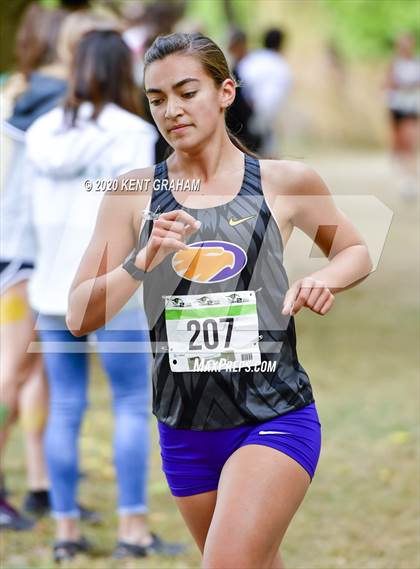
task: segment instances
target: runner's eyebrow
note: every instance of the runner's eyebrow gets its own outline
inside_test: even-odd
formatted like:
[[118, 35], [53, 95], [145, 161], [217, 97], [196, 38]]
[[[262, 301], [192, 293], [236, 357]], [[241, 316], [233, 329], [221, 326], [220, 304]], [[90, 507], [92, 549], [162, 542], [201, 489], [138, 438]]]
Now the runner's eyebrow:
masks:
[[[194, 78], [190, 77], [186, 77], [188, 78], [183, 79], [172, 85], [172, 89], [176, 89], [180, 87], [189, 82], [199, 82], [199, 79]], [[154, 88], [153, 87], [146, 90], [146, 94], [156, 93], [160, 93], [164, 92], [160, 89], [156, 88]]]

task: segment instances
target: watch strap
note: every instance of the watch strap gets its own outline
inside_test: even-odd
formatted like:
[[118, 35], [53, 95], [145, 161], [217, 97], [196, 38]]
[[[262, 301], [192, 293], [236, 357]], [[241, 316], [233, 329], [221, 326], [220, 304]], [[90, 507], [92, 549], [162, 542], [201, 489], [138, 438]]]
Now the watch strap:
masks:
[[122, 266], [135, 280], [143, 281], [148, 273], [140, 269], [135, 265], [135, 260], [138, 253], [138, 249], [134, 249], [129, 255], [124, 262]]

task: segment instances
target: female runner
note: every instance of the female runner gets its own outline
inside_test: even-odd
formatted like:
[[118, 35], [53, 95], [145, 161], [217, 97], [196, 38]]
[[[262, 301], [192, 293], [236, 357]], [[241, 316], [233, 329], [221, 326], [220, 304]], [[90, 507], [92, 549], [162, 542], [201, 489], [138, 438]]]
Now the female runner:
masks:
[[[175, 34], [157, 38], [145, 55], [145, 88], [156, 125], [175, 152], [155, 167], [133, 171], [120, 178], [119, 191], [105, 195], [93, 236], [71, 288], [67, 324], [76, 337], [91, 332], [112, 318], [143, 281], [145, 304], [153, 350], [154, 412], [158, 419], [163, 466], [173, 496], [203, 556], [204, 568], [283, 568], [279, 547], [290, 521], [304, 497], [313, 476], [320, 451], [320, 427], [309, 378], [297, 359], [294, 315], [304, 306], [324, 316], [333, 306], [334, 294], [367, 277], [373, 266], [361, 235], [337, 208], [321, 178], [303, 164], [287, 161], [258, 160], [245, 151], [225, 127], [225, 112], [235, 98], [235, 85], [222, 52], [211, 40], [199, 34]], [[283, 249], [295, 225], [310, 235], [329, 259], [328, 265], [289, 286], [282, 262]], [[175, 191], [191, 187], [195, 179], [201, 180], [198, 192]], [[333, 240], [330, 226], [336, 226]]]

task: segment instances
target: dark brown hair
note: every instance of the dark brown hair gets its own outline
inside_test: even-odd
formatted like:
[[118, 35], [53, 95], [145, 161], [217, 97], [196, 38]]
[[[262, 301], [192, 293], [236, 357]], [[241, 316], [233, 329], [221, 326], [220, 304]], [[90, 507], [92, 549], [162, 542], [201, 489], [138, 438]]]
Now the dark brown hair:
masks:
[[17, 33], [16, 40], [15, 51], [17, 60], [18, 68], [26, 77], [42, 65], [46, 65], [55, 62], [57, 58], [56, 50], [58, 37], [62, 22], [67, 14], [66, 10], [54, 9], [47, 9], [35, 2], [28, 6], [24, 13]]
[[79, 108], [82, 103], [88, 101], [94, 105], [94, 111], [91, 118], [96, 120], [106, 103], [113, 103], [134, 114], [141, 115], [140, 94], [134, 81], [132, 56], [130, 51], [119, 33], [114, 30], [93, 30], [84, 35], [78, 44], [72, 63], [69, 86], [69, 93], [64, 106], [67, 125], [75, 126]]
[[[146, 52], [144, 58], [144, 71], [151, 64], [156, 61], [161, 60], [170, 55], [175, 54], [190, 55], [196, 57], [201, 63], [205, 71], [213, 80], [216, 86], [220, 87], [223, 82], [229, 78], [236, 84], [235, 79], [231, 73], [223, 51], [209, 38], [199, 33], [173, 33], [173, 34], [162, 36], [158, 36]], [[240, 150], [245, 153], [256, 157], [256, 155], [245, 146], [226, 126], [227, 133], [232, 143]]]

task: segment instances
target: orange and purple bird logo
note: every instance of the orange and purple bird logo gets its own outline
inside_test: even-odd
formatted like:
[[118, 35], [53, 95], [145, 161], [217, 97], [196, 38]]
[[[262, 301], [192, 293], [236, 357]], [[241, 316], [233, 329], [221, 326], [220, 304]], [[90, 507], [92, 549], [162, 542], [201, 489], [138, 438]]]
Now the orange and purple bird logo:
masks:
[[201, 241], [189, 245], [187, 249], [178, 251], [173, 257], [172, 262], [172, 266], [176, 273], [181, 277], [188, 280], [199, 283], [213, 283], [225, 281], [237, 275], [244, 267], [247, 261], [247, 256], [244, 250], [237, 245], [229, 242], [221, 241]]

